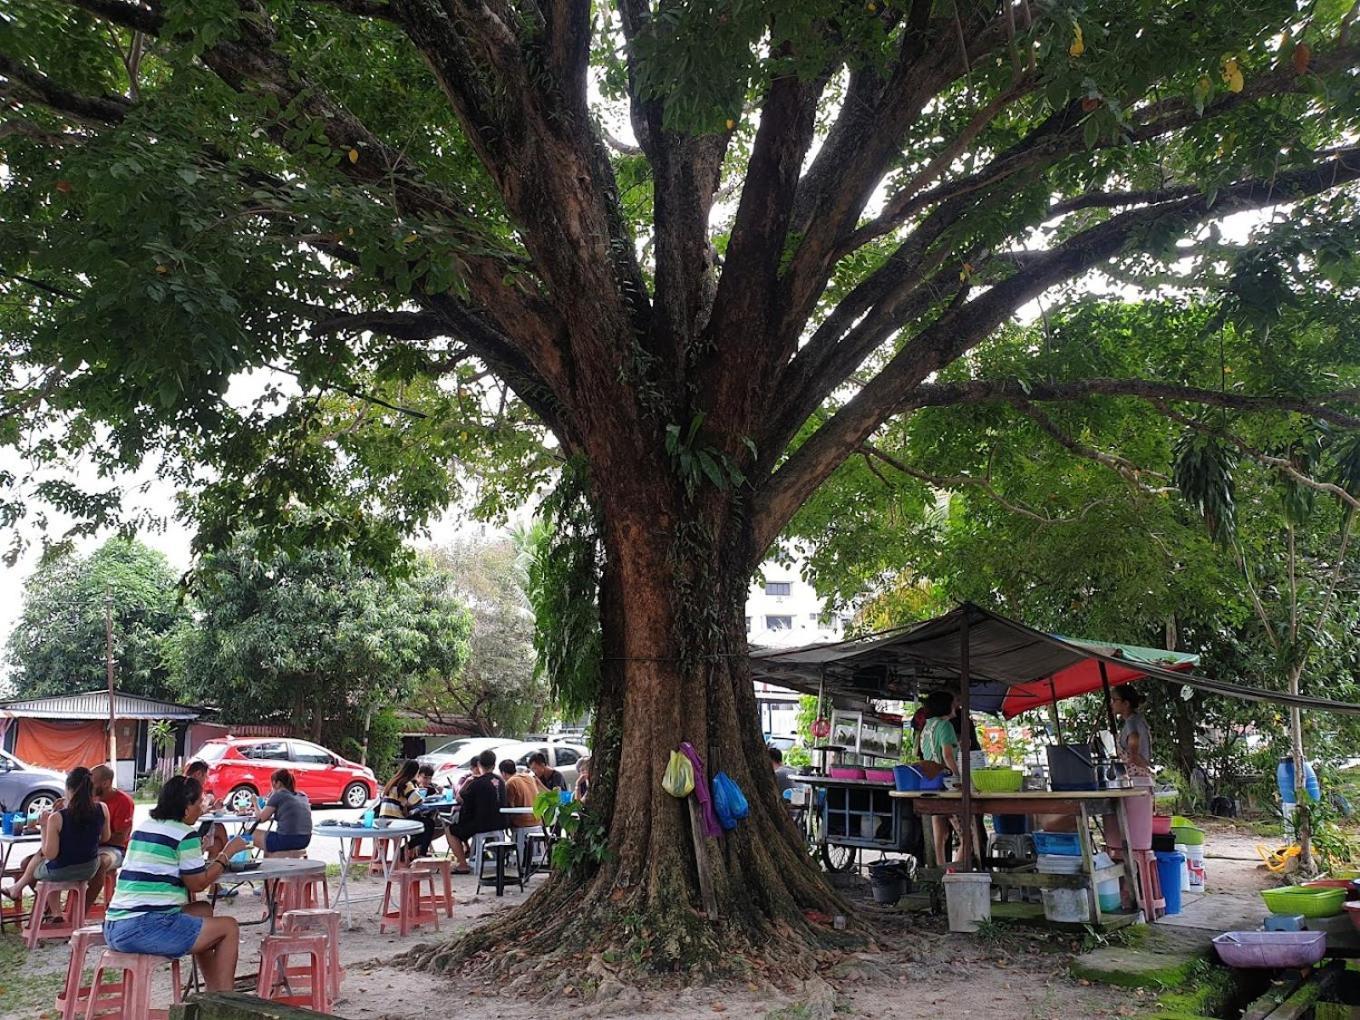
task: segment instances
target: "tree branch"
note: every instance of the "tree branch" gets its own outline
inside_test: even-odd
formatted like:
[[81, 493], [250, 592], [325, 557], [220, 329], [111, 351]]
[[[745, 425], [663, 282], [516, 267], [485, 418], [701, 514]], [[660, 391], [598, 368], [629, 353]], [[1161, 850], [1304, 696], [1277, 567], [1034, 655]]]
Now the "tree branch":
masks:
[[158, 34], [163, 24], [163, 17], [152, 7], [138, 3], [121, 0], [66, 0], [74, 5], [109, 21], [132, 30], [153, 35]]
[[120, 123], [132, 105], [125, 99], [117, 96], [86, 96], [64, 87], [43, 73], [23, 66], [20, 62], [6, 54], [0, 52], [0, 76], [13, 84], [21, 94], [42, 105], [83, 122], [97, 124], [103, 126]]
[[1046, 525], [1054, 522], [1054, 518], [1007, 500], [992, 485], [989, 479], [963, 474], [942, 476], [932, 474], [906, 464], [868, 442], [860, 444], [860, 452], [878, 459], [898, 471], [941, 490], [969, 487], [976, 488], [1008, 511]]
[[400, 24], [400, 14], [392, 5], [384, 0], [306, 0], [306, 2], [335, 8], [349, 14]]
[[1146, 485], [1142, 478], [1150, 477], [1165, 481], [1166, 475], [1139, 466], [1119, 455], [1105, 452], [1080, 442], [1065, 432], [1047, 415], [1027, 402], [1017, 404], [1019, 410], [1037, 424], [1042, 430], [1070, 452], [1079, 457], [1092, 460], [1112, 470], [1122, 478], [1142, 491], [1152, 494], [1162, 493], [1176, 490], [1165, 488], [1156, 489]]

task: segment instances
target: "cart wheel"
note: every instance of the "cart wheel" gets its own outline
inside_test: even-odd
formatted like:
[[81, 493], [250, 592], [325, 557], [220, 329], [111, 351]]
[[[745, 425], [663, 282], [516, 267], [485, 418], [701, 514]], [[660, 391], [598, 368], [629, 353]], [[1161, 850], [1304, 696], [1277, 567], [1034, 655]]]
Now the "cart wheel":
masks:
[[832, 873], [842, 873], [852, 870], [857, 862], [857, 848], [848, 846], [826, 843], [821, 848], [822, 860], [827, 870]]

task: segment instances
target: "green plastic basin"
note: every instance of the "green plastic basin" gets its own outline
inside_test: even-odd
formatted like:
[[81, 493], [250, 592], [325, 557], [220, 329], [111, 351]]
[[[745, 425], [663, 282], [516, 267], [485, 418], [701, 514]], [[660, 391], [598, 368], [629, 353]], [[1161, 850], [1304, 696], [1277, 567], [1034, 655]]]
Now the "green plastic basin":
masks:
[[1291, 887], [1261, 890], [1261, 895], [1268, 909], [1275, 914], [1297, 914], [1312, 918], [1330, 917], [1340, 913], [1348, 890], [1340, 888]]

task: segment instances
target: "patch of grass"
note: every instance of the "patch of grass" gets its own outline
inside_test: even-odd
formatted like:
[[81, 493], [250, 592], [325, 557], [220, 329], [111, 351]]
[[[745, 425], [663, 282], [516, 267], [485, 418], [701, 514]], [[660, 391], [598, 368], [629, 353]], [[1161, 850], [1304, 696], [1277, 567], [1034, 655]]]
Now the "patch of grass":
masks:
[[[361, 879], [367, 875], [369, 866], [367, 862], [350, 862], [348, 873], [348, 880]], [[339, 862], [328, 862], [325, 873], [328, 879], [339, 877], [341, 869]]]
[[978, 923], [976, 936], [984, 941], [993, 942], [1003, 940], [1013, 932], [1013, 927], [1004, 921], [987, 919]]
[[1249, 820], [1245, 822], [1246, 827], [1254, 834], [1262, 837], [1283, 838], [1284, 833], [1282, 821], [1263, 818]]
[[813, 1012], [810, 1006], [804, 1003], [796, 1003], [770, 1011], [765, 1014], [764, 1020], [812, 1020]]
[[18, 936], [8, 934], [0, 938], [0, 1015], [44, 1017], [57, 1015], [53, 1005], [56, 996], [63, 986], [65, 975], [63, 971], [34, 972], [28, 959], [28, 951]]

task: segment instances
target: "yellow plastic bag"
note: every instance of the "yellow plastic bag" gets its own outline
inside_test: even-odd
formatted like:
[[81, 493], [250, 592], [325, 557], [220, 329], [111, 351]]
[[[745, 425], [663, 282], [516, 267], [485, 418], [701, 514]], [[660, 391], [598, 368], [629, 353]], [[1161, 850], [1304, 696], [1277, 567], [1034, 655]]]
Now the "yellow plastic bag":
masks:
[[663, 789], [674, 797], [681, 798], [687, 797], [694, 790], [695, 782], [693, 767], [688, 757], [678, 751], [672, 751], [668, 764], [664, 772], [662, 782]]

